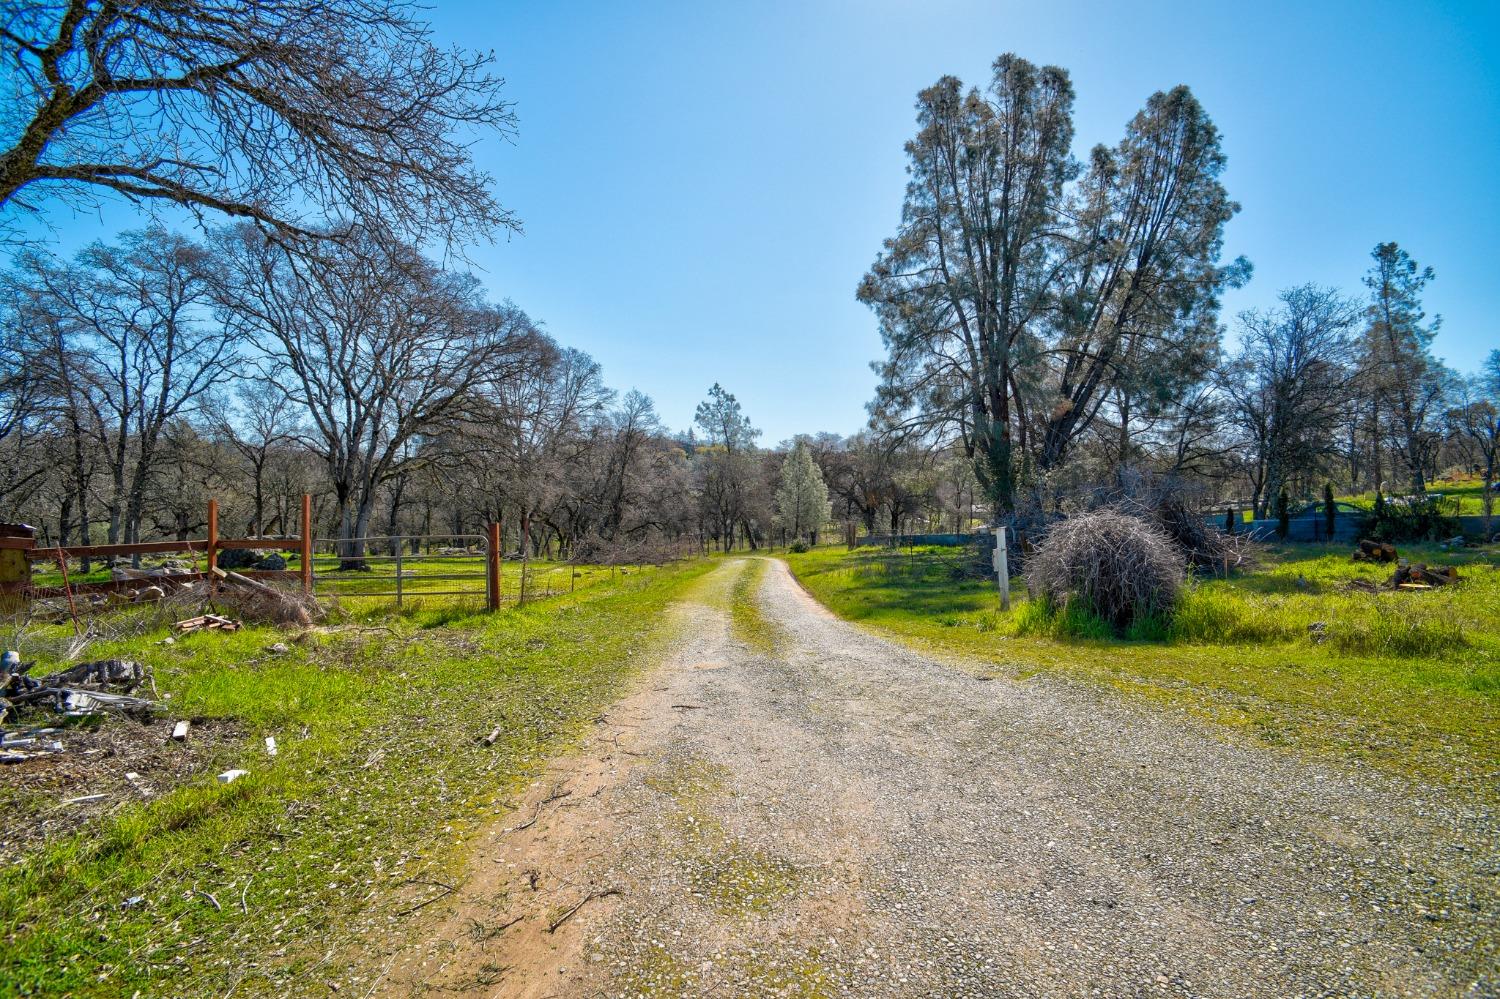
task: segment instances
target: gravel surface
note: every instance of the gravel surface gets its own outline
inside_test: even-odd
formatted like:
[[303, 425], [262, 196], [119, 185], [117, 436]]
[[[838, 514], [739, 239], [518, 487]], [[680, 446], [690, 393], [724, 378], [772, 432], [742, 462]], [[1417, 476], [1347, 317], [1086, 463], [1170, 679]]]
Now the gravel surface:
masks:
[[[758, 654], [731, 635], [721, 606], [727, 583], [746, 563], [730, 561], [708, 581], [702, 601], [685, 605], [681, 645], [641, 693], [608, 712], [589, 748], [537, 787], [516, 815], [540, 821], [496, 830], [475, 863], [484, 866], [439, 929], [388, 978], [388, 991], [541, 996], [1249, 996], [1500, 995], [1500, 854], [1492, 811], [1440, 788], [1416, 786], [1232, 742], [1185, 716], [1127, 704], [1111, 693], [1046, 678], [989, 680], [867, 634], [828, 615], [774, 562], [759, 591], [760, 608], [777, 632], [776, 652]], [[546, 927], [580, 898], [588, 900], [553, 933]], [[501, 924], [508, 916], [521, 924], [487, 936], [472, 927]]]

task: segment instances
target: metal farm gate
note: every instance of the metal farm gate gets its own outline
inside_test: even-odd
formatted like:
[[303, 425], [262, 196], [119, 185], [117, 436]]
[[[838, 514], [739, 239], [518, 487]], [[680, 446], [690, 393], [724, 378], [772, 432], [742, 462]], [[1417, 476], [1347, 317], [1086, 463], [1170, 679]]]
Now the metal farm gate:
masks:
[[[356, 599], [390, 599], [400, 608], [408, 601], [434, 597], [468, 597], [482, 601], [486, 607], [497, 608], [502, 600], [498, 552], [491, 552], [491, 538], [484, 535], [448, 535], [375, 536], [344, 540], [329, 538], [315, 540], [311, 565], [312, 592], [317, 598]], [[362, 549], [362, 554], [348, 554], [351, 545]]]

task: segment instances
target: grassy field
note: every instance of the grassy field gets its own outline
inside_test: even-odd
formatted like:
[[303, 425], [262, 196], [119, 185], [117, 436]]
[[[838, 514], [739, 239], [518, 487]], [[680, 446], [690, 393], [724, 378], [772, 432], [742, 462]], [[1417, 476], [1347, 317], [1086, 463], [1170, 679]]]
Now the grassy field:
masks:
[[[91, 648], [90, 657], [127, 656], [148, 661], [174, 718], [191, 718], [209, 742], [181, 747], [166, 741], [167, 723], [148, 726], [161, 753], [196, 751], [196, 770], [180, 784], [144, 801], [110, 759], [98, 757], [99, 781], [110, 790], [108, 808], [81, 827], [0, 866], [0, 995], [121, 995], [326, 994], [330, 983], [360, 984], [362, 948], [394, 935], [462, 869], [466, 841], [481, 824], [501, 814], [548, 757], [566, 748], [606, 704], [620, 695], [662, 634], [661, 611], [710, 565], [701, 561], [683, 567], [596, 574], [576, 593], [491, 615], [440, 606], [289, 634], [258, 625], [236, 633], [199, 632], [163, 646], [161, 630]], [[10, 820], [44, 821], [66, 805], [7, 784], [0, 810]], [[58, 631], [28, 636], [26, 654], [47, 657], [67, 639]], [[214, 773], [241, 766], [250, 774], [224, 786]], [[262, 747], [274, 735], [280, 752], [271, 758]], [[499, 740], [486, 748], [481, 739], [498, 725]], [[268, 650], [275, 641], [290, 645], [285, 655]]]
[[[1441, 510], [1448, 515], [1483, 515], [1483, 481], [1479, 478], [1456, 480], [1439, 480], [1428, 484], [1428, 493], [1441, 494]], [[1338, 498], [1372, 509], [1375, 501], [1373, 491]], [[1395, 483], [1387, 487], [1387, 494], [1401, 494], [1400, 483]], [[1496, 497], [1496, 512], [1500, 515], [1500, 497]]]
[[1344, 588], [1351, 579], [1384, 580], [1390, 568], [1351, 562], [1343, 547], [1297, 546], [1267, 551], [1261, 567], [1233, 580], [1204, 580], [1191, 585], [1173, 624], [1141, 631], [1131, 640], [1089, 633], [1026, 600], [1020, 579], [1012, 611], [1000, 613], [993, 578], [977, 578], [957, 548], [904, 551], [822, 549], [786, 558], [798, 578], [819, 599], [843, 617], [907, 643], [992, 664], [1022, 679], [1042, 671], [1110, 685], [1131, 695], [1182, 709], [1273, 744], [1492, 792], [1500, 761], [1500, 571], [1494, 550], [1447, 554], [1421, 547], [1402, 550], [1416, 561], [1460, 564], [1465, 580], [1455, 588], [1425, 592], [1364, 593]]

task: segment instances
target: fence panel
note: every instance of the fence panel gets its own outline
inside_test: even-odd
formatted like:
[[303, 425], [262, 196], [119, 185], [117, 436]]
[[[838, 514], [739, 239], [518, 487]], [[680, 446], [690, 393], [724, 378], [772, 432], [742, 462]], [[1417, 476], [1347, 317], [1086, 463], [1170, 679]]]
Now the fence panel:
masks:
[[489, 543], [484, 535], [398, 535], [343, 539], [316, 539], [309, 565], [312, 593], [319, 598], [392, 600], [399, 608], [411, 599], [469, 597], [497, 607], [499, 594], [492, 594]]

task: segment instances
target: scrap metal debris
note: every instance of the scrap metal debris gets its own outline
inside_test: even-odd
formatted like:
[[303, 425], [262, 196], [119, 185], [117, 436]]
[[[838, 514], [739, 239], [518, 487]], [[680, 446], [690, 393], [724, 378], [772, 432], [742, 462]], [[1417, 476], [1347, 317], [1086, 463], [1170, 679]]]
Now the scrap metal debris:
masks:
[[[148, 714], [160, 707], [156, 701], [135, 696], [131, 693], [151, 680], [150, 669], [133, 660], [109, 659], [80, 664], [44, 677], [34, 677], [29, 674], [35, 663], [20, 663], [17, 656], [6, 655], [0, 668], [0, 720], [17, 719], [33, 711], [42, 710], [65, 717], [76, 718], [111, 712], [130, 714]], [[0, 731], [0, 763], [18, 763], [34, 757], [65, 750], [60, 742], [41, 738], [59, 731], [55, 728], [33, 726], [12, 731]]]

